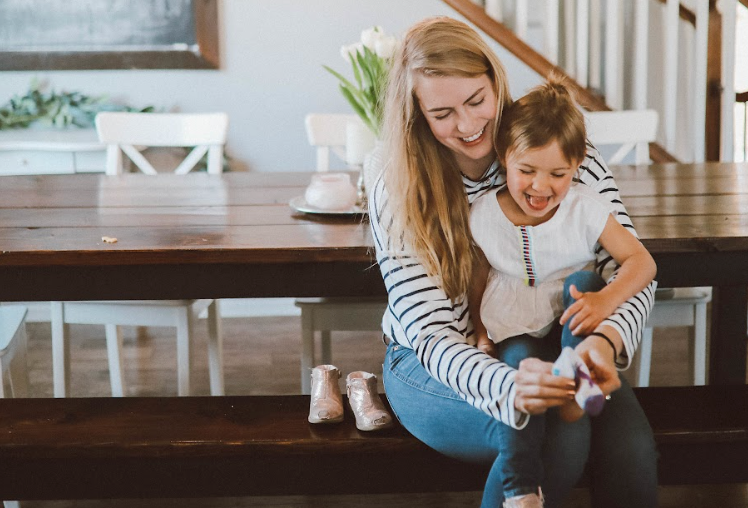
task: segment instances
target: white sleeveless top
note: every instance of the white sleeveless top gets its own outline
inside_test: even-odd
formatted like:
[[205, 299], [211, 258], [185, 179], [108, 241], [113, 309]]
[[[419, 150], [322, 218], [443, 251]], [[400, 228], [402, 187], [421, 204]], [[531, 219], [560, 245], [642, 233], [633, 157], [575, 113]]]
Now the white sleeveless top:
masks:
[[496, 192], [489, 192], [475, 200], [471, 208], [470, 226], [474, 240], [483, 251], [491, 267], [481, 306], [481, 317], [491, 339], [495, 342], [524, 333], [539, 337], [546, 335], [563, 311], [562, 296], [564, 279], [573, 272], [593, 267], [597, 242], [604, 229], [609, 214], [616, 214], [613, 205], [587, 186], [574, 184], [552, 218], [538, 226], [516, 226], [506, 217], [497, 200]]

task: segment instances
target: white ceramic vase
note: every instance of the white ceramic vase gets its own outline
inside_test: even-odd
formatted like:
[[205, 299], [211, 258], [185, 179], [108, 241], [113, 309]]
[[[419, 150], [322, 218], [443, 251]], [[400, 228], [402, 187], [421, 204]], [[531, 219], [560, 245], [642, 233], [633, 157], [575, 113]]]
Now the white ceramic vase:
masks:
[[377, 139], [373, 148], [364, 158], [362, 169], [362, 180], [364, 190], [364, 194], [368, 197], [369, 193], [373, 190], [375, 182], [383, 169], [385, 160], [383, 144], [381, 140]]
[[374, 147], [376, 138], [372, 131], [366, 126], [360, 118], [356, 118], [346, 122], [346, 161], [349, 166], [362, 166], [366, 156]]

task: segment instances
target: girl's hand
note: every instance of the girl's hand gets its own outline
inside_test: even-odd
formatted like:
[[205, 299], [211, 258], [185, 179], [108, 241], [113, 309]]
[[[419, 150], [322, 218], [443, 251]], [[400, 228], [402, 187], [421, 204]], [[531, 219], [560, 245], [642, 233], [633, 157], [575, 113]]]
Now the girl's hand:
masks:
[[[602, 338], [597, 336], [591, 335], [574, 348], [577, 353], [585, 363], [590, 371], [592, 377], [606, 396], [620, 388], [621, 384], [614, 362], [614, 352], [609, 343]], [[605, 334], [609, 337], [615, 333], [611, 331], [608, 327]]]
[[484, 334], [478, 336], [476, 344], [477, 348], [490, 356], [494, 358], [497, 358], [496, 344], [486, 335]]
[[515, 408], [524, 413], [532, 415], [542, 414], [550, 408], [562, 405], [573, 399], [575, 391], [575, 384], [573, 380], [552, 375], [552, 364], [535, 358], [528, 358], [521, 361], [515, 379], [515, 387], [516, 393], [514, 403]]
[[602, 321], [610, 316], [617, 308], [610, 305], [610, 300], [604, 296], [599, 292], [591, 292], [583, 293], [577, 290], [576, 286], [570, 285], [570, 294], [576, 301], [565, 310], [559, 321], [562, 326], [571, 318], [570, 330], [574, 336], [584, 336], [590, 334], [599, 326]]

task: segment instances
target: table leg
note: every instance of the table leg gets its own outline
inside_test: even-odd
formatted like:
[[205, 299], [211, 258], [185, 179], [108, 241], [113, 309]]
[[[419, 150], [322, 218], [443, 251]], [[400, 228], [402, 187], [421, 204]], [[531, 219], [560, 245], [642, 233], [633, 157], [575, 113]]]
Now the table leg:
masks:
[[746, 371], [748, 304], [748, 289], [744, 286], [720, 286], [713, 289], [711, 326], [709, 384], [746, 384]]

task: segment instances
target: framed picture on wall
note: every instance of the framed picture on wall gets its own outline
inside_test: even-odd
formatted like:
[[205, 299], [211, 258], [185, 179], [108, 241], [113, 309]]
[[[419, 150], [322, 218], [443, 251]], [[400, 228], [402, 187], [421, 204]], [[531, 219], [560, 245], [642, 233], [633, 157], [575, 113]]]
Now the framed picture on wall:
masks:
[[0, 5], [0, 70], [57, 70], [219, 68], [217, 0], [1, 0]]

